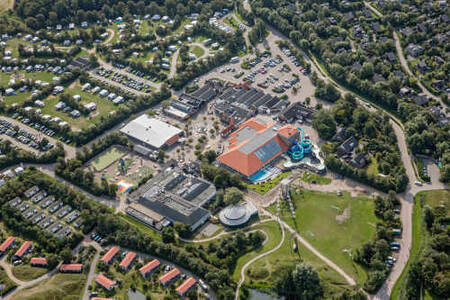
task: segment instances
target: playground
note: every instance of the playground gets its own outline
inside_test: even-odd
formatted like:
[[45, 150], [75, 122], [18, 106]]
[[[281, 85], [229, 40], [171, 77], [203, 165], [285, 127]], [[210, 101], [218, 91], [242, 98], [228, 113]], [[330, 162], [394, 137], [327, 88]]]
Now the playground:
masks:
[[97, 180], [100, 181], [104, 179], [112, 183], [116, 183], [120, 192], [125, 193], [129, 191], [133, 187], [138, 185], [140, 181], [147, 178], [153, 174], [159, 167], [157, 164], [149, 160], [131, 152], [128, 152], [117, 147], [112, 147], [100, 155], [90, 164], [89, 168], [95, 171]]

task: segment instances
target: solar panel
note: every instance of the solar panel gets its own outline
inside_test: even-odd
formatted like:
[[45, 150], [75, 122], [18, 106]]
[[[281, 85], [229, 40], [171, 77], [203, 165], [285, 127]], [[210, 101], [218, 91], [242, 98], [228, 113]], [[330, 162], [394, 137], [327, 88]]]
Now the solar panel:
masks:
[[272, 140], [267, 143], [255, 151], [255, 154], [263, 163], [267, 161], [276, 154], [280, 152], [282, 150], [280, 146], [276, 140]]

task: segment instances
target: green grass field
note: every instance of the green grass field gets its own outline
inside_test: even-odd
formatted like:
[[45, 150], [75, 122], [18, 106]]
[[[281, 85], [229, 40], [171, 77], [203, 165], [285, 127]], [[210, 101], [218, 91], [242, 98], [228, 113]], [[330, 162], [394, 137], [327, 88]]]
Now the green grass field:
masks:
[[[295, 224], [291, 217], [287, 204], [282, 205], [282, 215], [284, 220], [294, 228], [320, 252], [342, 268], [345, 272], [351, 276], [359, 283], [365, 282], [367, 276], [365, 270], [359, 265], [354, 262], [351, 257], [351, 253], [365, 242], [371, 239], [375, 233], [375, 227], [377, 220], [374, 214], [374, 206], [372, 201], [366, 197], [351, 197], [347, 192], [340, 197], [333, 193], [325, 193], [313, 191], [303, 190], [298, 193], [292, 192], [296, 215]], [[273, 205], [271, 211], [276, 209]]]
[[126, 153], [126, 152], [116, 147], [112, 147], [107, 150], [96, 157], [91, 163], [92, 166], [99, 172], [101, 171], [116, 161]]
[[205, 53], [204, 49], [196, 45], [190, 47], [190, 52], [196, 55], [197, 59], [198, 58], [202, 57]]
[[[415, 195], [415, 203], [413, 212], [412, 241], [409, 260], [397, 281], [391, 293], [391, 299], [395, 300], [400, 298], [401, 289], [404, 288], [405, 282], [411, 263], [416, 259], [420, 252], [426, 245], [430, 237], [422, 221], [422, 209], [424, 205], [428, 205], [432, 207], [438, 206], [443, 202], [448, 212], [450, 205], [450, 190], [436, 190], [434, 191], [423, 191]], [[435, 299], [426, 290], [424, 293], [424, 299]]]
[[31, 96], [31, 92], [21, 92], [23, 93], [17, 92], [17, 95], [13, 96], [6, 96], [3, 98], [6, 105], [6, 106], [10, 106], [15, 103], [20, 104], [24, 102], [30, 98]]
[[51, 299], [66, 300], [76, 300], [81, 299], [86, 279], [86, 275], [82, 274], [64, 274], [58, 273], [53, 276], [43, 281], [32, 287], [24, 289], [16, 293], [12, 298], [14, 300], [21, 300], [25, 299], [30, 300], [47, 300]]
[[30, 281], [43, 275], [49, 271], [45, 268], [41, 268], [35, 267], [28, 265], [18, 265], [20, 266], [13, 267], [12, 271], [15, 277], [23, 281]]
[[308, 172], [304, 172], [301, 177], [301, 180], [308, 183], [322, 185], [326, 185], [331, 183], [331, 179], [326, 177], [322, 176], [312, 173]]

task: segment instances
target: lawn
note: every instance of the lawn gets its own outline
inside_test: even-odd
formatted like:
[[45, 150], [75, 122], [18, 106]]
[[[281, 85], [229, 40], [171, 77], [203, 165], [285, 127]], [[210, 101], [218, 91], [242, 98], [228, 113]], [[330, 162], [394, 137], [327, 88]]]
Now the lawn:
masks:
[[44, 71], [36, 72], [31, 72], [27, 73], [26, 71], [20, 71], [19, 73], [23, 75], [25, 78], [35, 80], [33, 81], [39, 80], [44, 81], [50, 83], [52, 83], [53, 79], [56, 75], [52, 74], [54, 73]]
[[245, 263], [246, 263], [250, 260], [256, 256], [260, 254], [268, 251], [273, 248], [277, 246], [281, 240], [281, 229], [279, 223], [274, 221], [266, 222], [256, 226], [252, 226], [250, 230], [260, 229], [264, 231], [268, 236], [268, 241], [260, 248], [256, 250], [247, 253], [238, 258], [232, 277], [236, 282], [239, 281], [240, 277], [241, 270]]
[[86, 275], [82, 274], [67, 274], [57, 273], [57, 274], [43, 281], [32, 287], [21, 290], [12, 297], [13, 300], [20, 300], [24, 299], [31, 300], [46, 300], [50, 299], [67, 300], [76, 300], [81, 299], [86, 279]]
[[126, 152], [122, 150], [117, 147], [112, 147], [110, 148], [99, 155], [91, 162], [91, 165], [99, 172], [103, 170], [123, 156]]
[[303, 262], [311, 264], [318, 272], [324, 288], [324, 298], [328, 299], [340, 292], [347, 286], [345, 279], [300, 243], [298, 243], [298, 251], [294, 251], [294, 240], [287, 235], [283, 243], [281, 248], [274, 252], [258, 260], [248, 268], [246, 280], [246, 284], [254, 288], [272, 288], [280, 277], [282, 273], [299, 263]]
[[76, 95], [80, 95], [82, 99], [80, 102], [82, 104], [93, 102], [97, 104], [97, 110], [93, 112], [88, 116], [82, 116], [78, 118], [72, 118], [69, 114], [62, 111], [57, 111], [54, 107], [59, 101], [58, 97], [51, 96], [45, 99], [46, 106], [41, 109], [43, 114], [47, 114], [52, 116], [52, 117], [56, 116], [69, 123], [72, 128], [80, 130], [87, 127], [92, 126], [100, 122], [100, 118], [107, 116], [110, 112], [115, 111], [119, 109], [121, 105], [115, 105], [110, 101], [106, 98], [102, 98], [97, 95], [82, 91], [81, 87], [79, 82], [75, 82], [77, 83], [73, 86], [65, 88], [64, 92], [72, 96]]
[[198, 58], [202, 57], [205, 53], [204, 49], [203, 48], [196, 45], [190, 47], [190, 52], [194, 54]]
[[[291, 217], [289, 209], [285, 202], [282, 206], [282, 212], [283, 218], [287, 223], [291, 225], [320, 252], [342, 268], [345, 272], [351, 276], [359, 283], [364, 282], [367, 276], [365, 270], [359, 265], [354, 263], [351, 256], [352, 252], [374, 236], [377, 219], [374, 213], [374, 204], [368, 197], [351, 197], [349, 193], [345, 193], [341, 196], [338, 196], [334, 193], [327, 193], [304, 190], [298, 191], [292, 191], [292, 195], [296, 214], [295, 224]], [[276, 209], [273, 205], [270, 210], [274, 211]]]
[[367, 167], [367, 171], [366, 171], [368, 175], [372, 175], [374, 176], [378, 174], [379, 173], [378, 168], [378, 162], [376, 158], [375, 157], [371, 157], [371, 160], [368, 166]]
[[31, 92], [18, 92], [17, 90], [17, 95], [13, 96], [5, 96], [3, 97], [5, 105], [8, 106], [9, 106], [15, 103], [20, 104], [24, 102], [30, 98], [31, 96]]
[[8, 276], [2, 267], [0, 267], [0, 284], [4, 285], [4, 287], [0, 292], [0, 296], [2, 296], [9, 292], [9, 291], [13, 289], [18, 286], [8, 277]]
[[331, 183], [331, 179], [326, 177], [322, 176], [312, 173], [308, 172], [304, 172], [301, 177], [301, 180], [307, 183], [315, 184], [320, 185], [326, 185]]
[[167, 299], [174, 299], [170, 296], [172, 292], [171, 289], [175, 288], [181, 284], [182, 280], [180, 279], [174, 282], [167, 288], [163, 290], [158, 280], [157, 279], [164, 273], [161, 267], [146, 280], [144, 280], [138, 271], [134, 267], [126, 273], [118, 272], [113, 265], [111, 266], [108, 273], [100, 272], [109, 278], [115, 280], [119, 280], [122, 282], [121, 286], [116, 287], [113, 292], [108, 292], [102, 288], [98, 287], [93, 281], [93, 290], [97, 291], [100, 297], [110, 297], [116, 299], [128, 299], [127, 292], [130, 289], [136, 289], [148, 297], [147, 299], [156, 299], [160, 300]]
[[290, 172], [284, 172], [280, 174], [280, 175], [273, 179], [260, 184], [251, 184], [247, 185], [247, 188], [256, 192], [262, 195], [266, 194], [266, 193], [279, 184], [282, 180], [290, 175]]
[[[428, 205], [432, 207], [438, 206], [443, 202], [448, 212], [450, 204], [450, 190], [435, 190], [433, 191], [423, 191], [415, 195], [415, 203], [413, 211], [412, 241], [409, 259], [394, 287], [391, 294], [391, 299], [399, 299], [401, 291], [404, 287], [408, 272], [411, 264], [418, 256], [420, 252], [426, 245], [429, 239], [429, 235], [422, 221], [422, 209], [424, 205]], [[426, 290], [425, 292], [424, 299], [434, 299]]]
[[23, 281], [30, 281], [43, 275], [48, 272], [48, 269], [35, 267], [28, 265], [18, 265], [20, 266], [13, 267], [12, 271], [15, 277]]

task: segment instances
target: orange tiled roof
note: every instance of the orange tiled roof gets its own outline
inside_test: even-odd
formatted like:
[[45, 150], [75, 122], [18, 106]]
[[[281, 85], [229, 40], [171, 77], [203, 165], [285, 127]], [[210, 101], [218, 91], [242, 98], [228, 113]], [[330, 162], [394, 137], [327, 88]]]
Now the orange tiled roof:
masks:
[[101, 274], [96, 277], [96, 283], [97, 283], [105, 288], [109, 290], [110, 289], [117, 284], [116, 283], [116, 282], [108, 278], [102, 274]]
[[7, 250], [15, 240], [15, 237], [8, 237], [0, 246], [0, 251], [3, 252]]
[[119, 247], [115, 246], [111, 248], [110, 248], [106, 254], [101, 258], [101, 261], [105, 263], [109, 263], [114, 256], [119, 252]]
[[23, 243], [20, 248], [16, 251], [15, 256], [19, 257], [21, 258], [32, 245], [33, 244], [29, 241], [27, 241]]
[[31, 264], [34, 265], [32, 264], [41, 265], [47, 265], [47, 259], [43, 257], [33, 257], [32, 259], [31, 257], [30, 264]]
[[153, 270], [160, 265], [160, 261], [156, 259], [154, 259], [139, 269], [139, 272], [143, 275], [147, 274], [148, 272]]
[[131, 263], [135, 258], [136, 257], [136, 253], [134, 252], [128, 252], [121, 262], [119, 266], [123, 268], [128, 268]]
[[180, 271], [176, 268], [172, 270], [160, 277], [159, 279], [162, 284], [165, 284], [169, 282], [174, 278], [180, 274]]
[[[260, 124], [255, 118], [251, 118], [240, 126], [239, 129], [232, 133], [229, 140], [230, 145], [229, 150], [225, 152], [216, 159], [223, 164], [248, 177], [256, 172], [283, 153], [288, 150], [289, 146], [283, 138], [289, 139], [294, 135], [298, 133], [297, 129], [290, 125], [286, 125], [278, 129], [274, 135], [269, 139], [255, 147], [255, 149], [249, 153], [244, 153], [241, 149], [246, 145], [264, 134], [270, 133], [267, 130], [274, 130], [273, 127], [276, 123], [264, 124]], [[280, 151], [275, 153], [265, 161], [261, 161], [259, 157], [254, 153], [261, 148], [273, 140], [276, 141], [280, 147]], [[260, 128], [260, 130], [249, 135], [247, 139], [239, 141], [237, 137], [241, 131], [249, 127], [256, 130]], [[245, 137], [245, 134], [241, 135]]]
[[179, 295], [184, 295], [192, 286], [196, 284], [197, 281], [192, 277], [190, 277], [184, 281], [176, 290]]
[[82, 264], [62, 264], [59, 269], [59, 270], [63, 272], [66, 271], [81, 271], [82, 269]]

